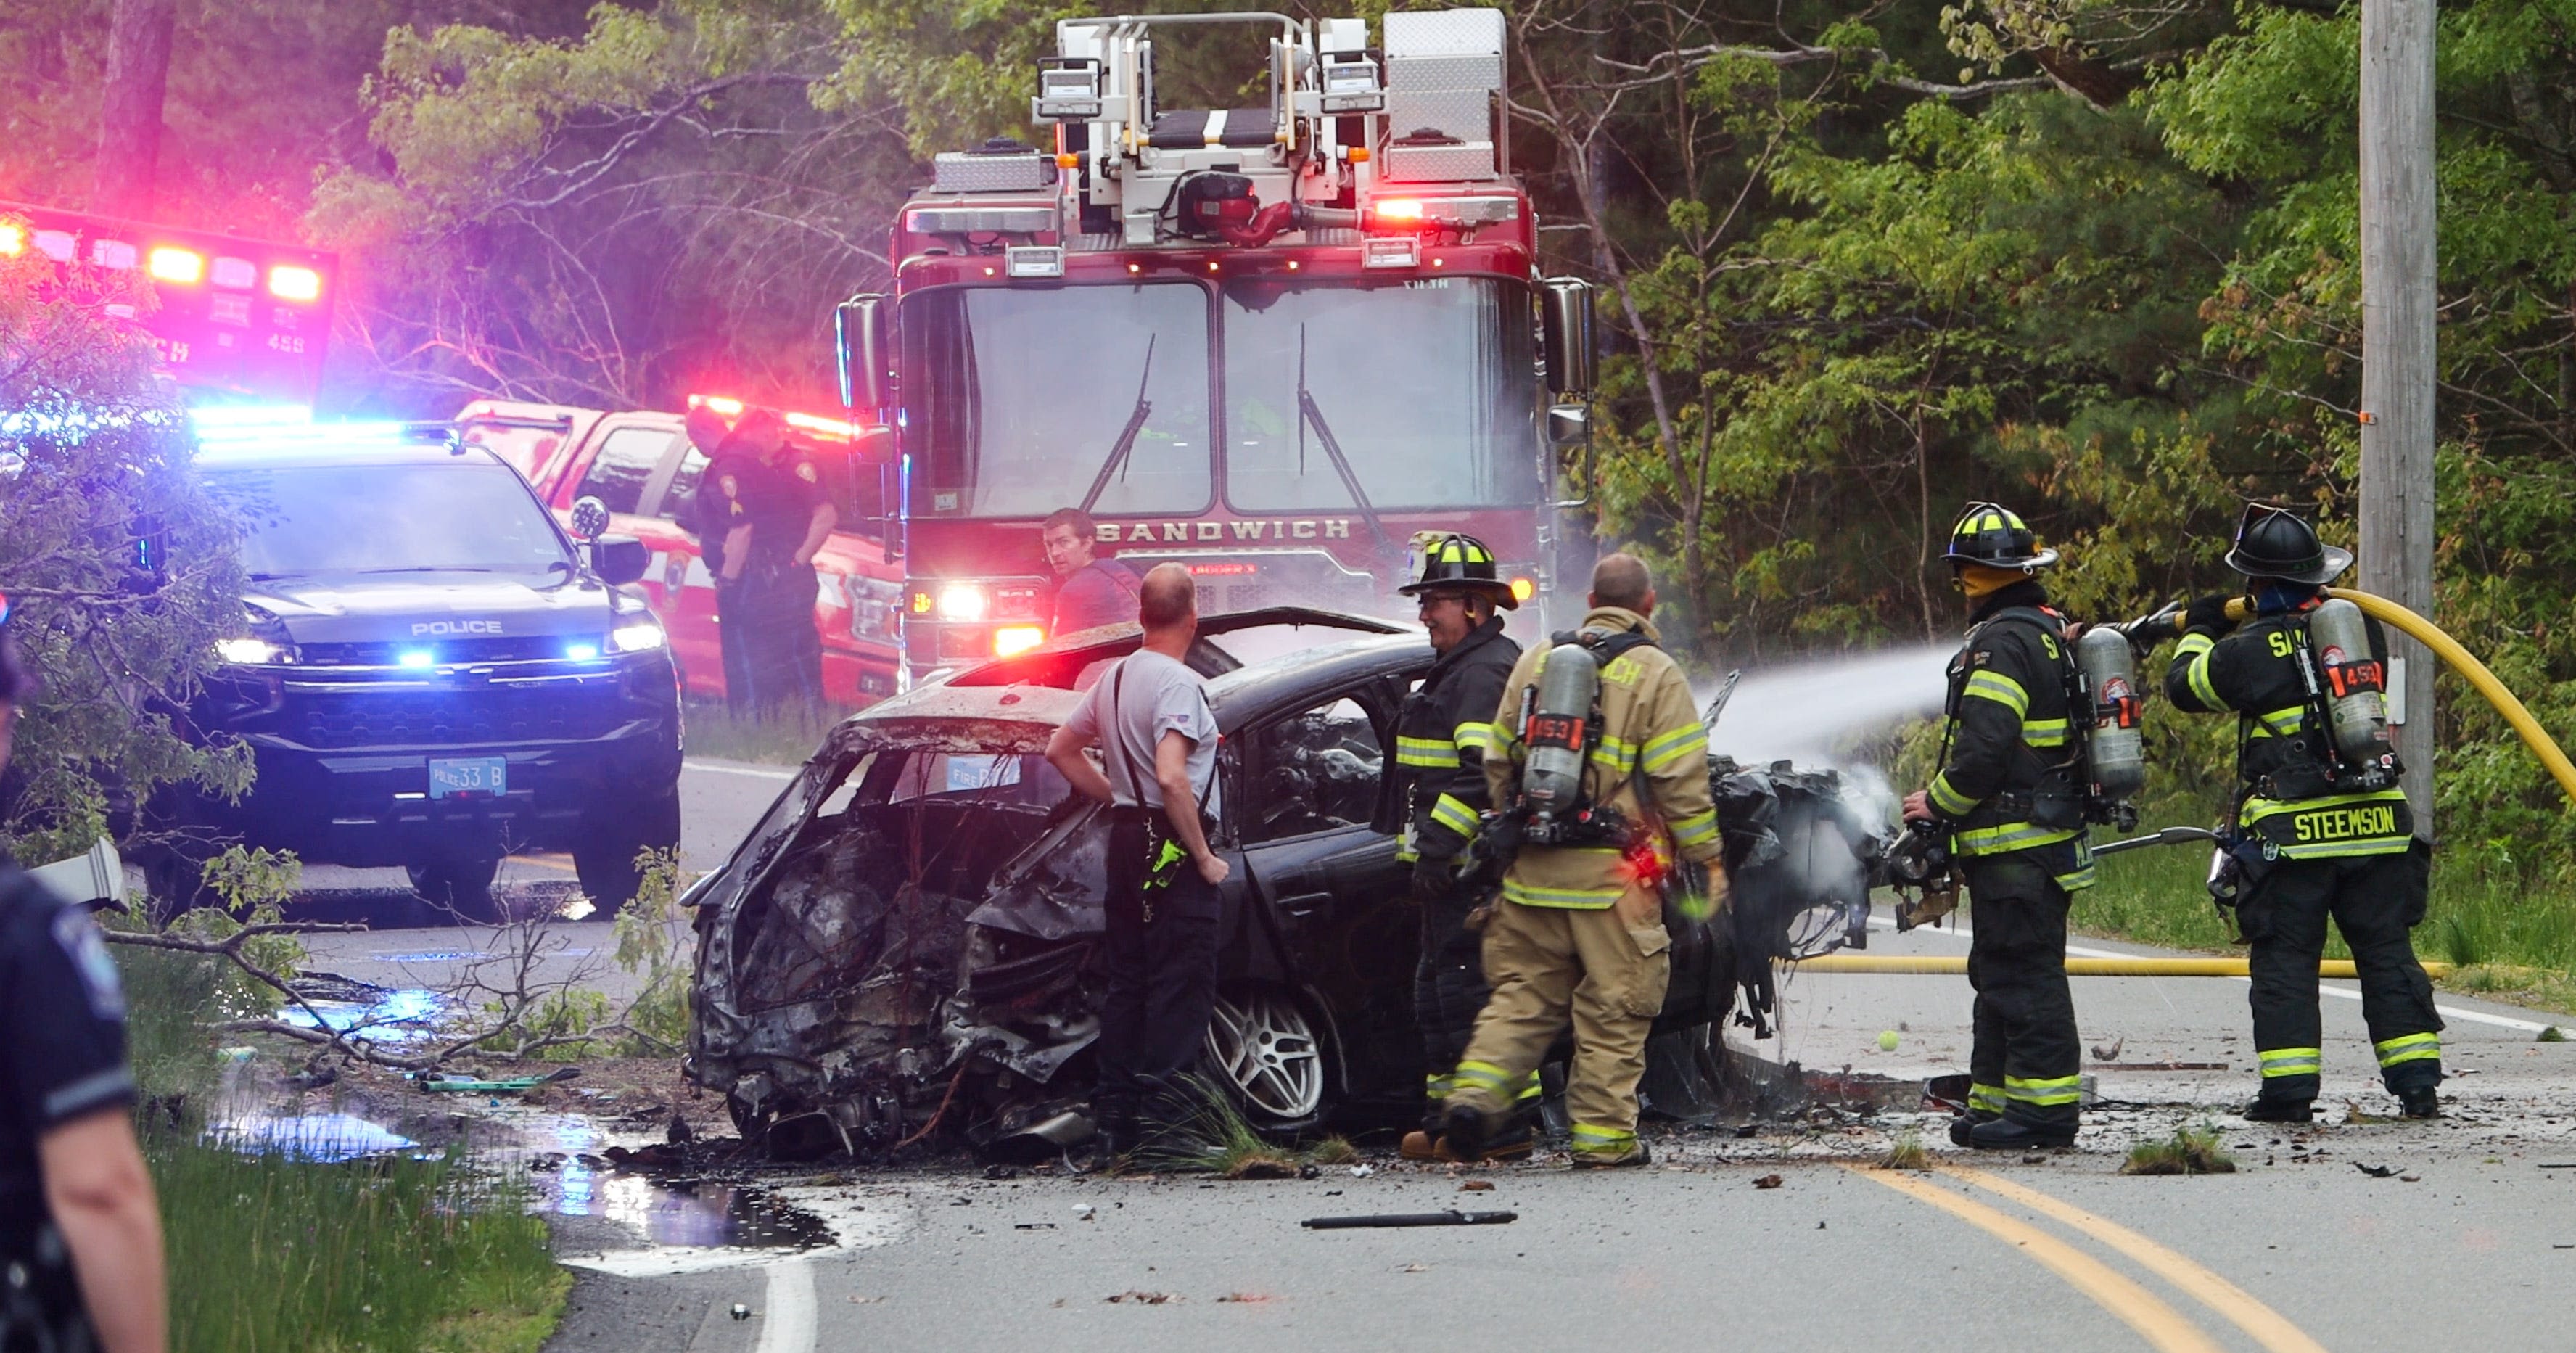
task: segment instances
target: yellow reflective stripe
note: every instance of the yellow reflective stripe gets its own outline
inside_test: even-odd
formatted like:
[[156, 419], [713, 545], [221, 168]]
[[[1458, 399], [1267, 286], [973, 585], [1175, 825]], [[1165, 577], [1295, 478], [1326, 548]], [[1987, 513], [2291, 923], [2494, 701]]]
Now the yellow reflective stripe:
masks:
[[2026, 821], [1954, 833], [1954, 852], [1963, 855], [1988, 854], [2052, 844], [2074, 838], [2082, 829], [2048, 829]]
[[2248, 736], [2255, 739], [2295, 736], [2304, 730], [2307, 711], [2303, 705], [2258, 714]]
[[1708, 749], [1704, 727], [1693, 724], [1657, 736], [1647, 741], [1640, 750], [1644, 768], [1650, 774], [1694, 757], [1705, 760]]
[[2269, 1078], [2320, 1075], [2322, 1054], [2320, 1048], [2282, 1048], [2258, 1051], [2262, 1077]]
[[1638, 1142], [1632, 1130], [1575, 1123], [1571, 1127], [1572, 1150], [1579, 1154], [1624, 1156], [1633, 1153]]
[[1573, 909], [1596, 909], [1608, 907], [1624, 893], [1625, 885], [1616, 883], [1599, 888], [1571, 888], [1549, 887], [1521, 882], [1507, 878], [1503, 885], [1502, 893], [1505, 900], [1528, 906]]
[[1498, 721], [1487, 725], [1489, 736], [1488, 749], [1495, 748], [1508, 749], [1519, 744], [1516, 730], [1504, 723]]
[[1590, 753], [1590, 758], [1615, 774], [1624, 775], [1630, 772], [1636, 764], [1638, 750], [1636, 744], [1604, 735]]
[[2399, 853], [2408, 848], [2411, 833], [2398, 830], [2397, 808], [2405, 802], [2403, 789], [2391, 789], [2294, 801], [2248, 798], [2238, 818], [2241, 826], [2257, 829], [2268, 819], [2289, 815], [2293, 835], [2308, 839], [2273, 842], [2278, 854], [2287, 858], [2326, 858]]
[[2004, 705], [2012, 710], [2016, 716], [2026, 714], [2030, 699], [2025, 689], [2014, 679], [2001, 673], [1988, 670], [1978, 670], [1970, 674], [1963, 689], [1963, 695], [1987, 699]]
[[2079, 1075], [2055, 1078], [2019, 1078], [2006, 1076], [2004, 1092], [2007, 1099], [2033, 1105], [2046, 1106], [2081, 1103], [2081, 1079]]
[[1458, 798], [1444, 793], [1437, 798], [1430, 812], [1432, 821], [1466, 837], [1473, 837], [1479, 829], [1479, 819], [1475, 810]]
[[2097, 881], [2096, 867], [2088, 856], [2080, 868], [2071, 873], [2054, 876], [2054, 881], [2063, 890], [2071, 893], [2094, 886]]
[[1453, 732], [1452, 740], [1459, 753], [1472, 748], [1480, 753], [1490, 750], [1494, 743], [1494, 726], [1488, 722], [1472, 721], [1458, 724]]
[[1928, 792], [1929, 800], [1936, 810], [1945, 816], [1960, 817], [1973, 810], [1978, 801], [1961, 794], [1951, 786], [1945, 771], [1935, 777]]
[[2209, 668], [2215, 640], [2207, 634], [2187, 634], [2177, 648], [2176, 659], [2184, 664], [2187, 686], [2196, 698], [2212, 711], [2226, 708], [2225, 702], [2220, 699], [2212, 684]]
[[1457, 748], [1453, 743], [1441, 740], [1406, 737], [1399, 735], [1397, 739], [1397, 760], [1400, 765], [1431, 768], [1456, 767], [1459, 763]]
[[2051, 720], [2025, 720], [2023, 727], [2023, 740], [2033, 747], [2055, 747], [2065, 745], [2070, 735], [2070, 720], [2063, 718]]
[[1675, 845], [1686, 848], [1697, 846], [1714, 839], [1718, 834], [1719, 826], [1715, 810], [1711, 809], [1676, 820], [1668, 826]]
[[2002, 1087], [1988, 1084], [1972, 1083], [1969, 1090], [1968, 1102], [1970, 1109], [2000, 1114], [2005, 1106], [2005, 1096]]
[[2440, 1040], [2437, 1032], [2425, 1032], [2397, 1037], [2374, 1044], [2379, 1064], [2383, 1068], [2409, 1061], [2439, 1058], [2440, 1052]]
[[1455, 1076], [1445, 1073], [1426, 1074], [1425, 1081], [1425, 1098], [1436, 1101], [1444, 1100], [1448, 1097], [1455, 1085]]
[[1522, 1087], [1514, 1097], [1516, 1101], [1525, 1103], [1539, 1099], [1542, 1093], [1542, 1086], [1538, 1073], [1534, 1070], [1523, 1078]]
[[1467, 1088], [1482, 1089], [1499, 1093], [1512, 1078], [1503, 1067], [1489, 1062], [1468, 1060], [1461, 1062], [1454, 1073], [1454, 1088]]

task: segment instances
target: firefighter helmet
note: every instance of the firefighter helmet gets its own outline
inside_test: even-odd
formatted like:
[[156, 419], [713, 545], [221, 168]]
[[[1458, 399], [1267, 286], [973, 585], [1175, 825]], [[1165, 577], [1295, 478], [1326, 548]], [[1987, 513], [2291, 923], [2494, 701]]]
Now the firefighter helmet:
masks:
[[1972, 564], [2028, 571], [2053, 564], [2060, 558], [2057, 551], [2037, 548], [2034, 532], [2015, 513], [1991, 502], [1972, 502], [1955, 524], [1943, 559], [1955, 565]]
[[2323, 544], [2311, 524], [2288, 510], [2264, 504], [2248, 504], [2237, 528], [2233, 547], [2224, 559], [2227, 566], [2250, 578], [2270, 578], [2321, 586], [2332, 582], [2354, 563], [2352, 552]]
[[1509, 584], [1500, 578], [1493, 553], [1481, 540], [1461, 533], [1423, 532], [1414, 536], [1410, 553], [1414, 580], [1398, 589], [1401, 595], [1414, 596], [1436, 589], [1478, 592], [1487, 596], [1502, 610], [1516, 609], [1518, 602]]

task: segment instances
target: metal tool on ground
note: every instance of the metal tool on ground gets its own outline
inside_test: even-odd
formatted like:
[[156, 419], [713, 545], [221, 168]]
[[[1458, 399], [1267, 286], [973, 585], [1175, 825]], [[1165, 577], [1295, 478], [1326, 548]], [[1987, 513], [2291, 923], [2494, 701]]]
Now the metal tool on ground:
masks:
[[1303, 1220], [1300, 1225], [1309, 1229], [1347, 1229], [1505, 1224], [1518, 1219], [1514, 1211], [1468, 1211], [1448, 1210], [1443, 1212], [1315, 1217]]
[[571, 1080], [580, 1075], [578, 1067], [564, 1067], [543, 1076], [484, 1079], [441, 1073], [423, 1073], [415, 1076], [415, 1082], [421, 1089], [436, 1092], [490, 1093], [516, 1093], [548, 1084]]

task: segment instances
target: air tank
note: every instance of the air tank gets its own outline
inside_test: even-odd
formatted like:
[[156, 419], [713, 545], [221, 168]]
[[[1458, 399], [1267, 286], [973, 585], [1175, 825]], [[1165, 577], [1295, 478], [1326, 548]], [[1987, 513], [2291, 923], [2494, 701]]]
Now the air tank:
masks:
[[1580, 644], [1571, 642], [1554, 646], [1546, 655], [1524, 731], [1524, 742], [1528, 749], [1521, 784], [1523, 805], [1533, 813], [1554, 814], [1572, 810], [1581, 800], [1587, 726], [1598, 691], [1598, 664], [1592, 652]]
[[2364, 615], [2355, 602], [2331, 597], [2319, 605], [2308, 619], [2310, 643], [2318, 661], [2321, 690], [2327, 704], [2334, 747], [2345, 760], [2365, 766], [2379, 763], [2393, 751], [2385, 701], [2386, 676], [2384, 664], [2373, 652]]
[[2074, 641], [2076, 663], [2092, 699], [2092, 709], [2083, 729], [2091, 779], [2098, 795], [2117, 802], [2140, 792], [2145, 782], [2141, 697], [2137, 688], [2131, 644], [2120, 631], [2106, 627], [2090, 627]]

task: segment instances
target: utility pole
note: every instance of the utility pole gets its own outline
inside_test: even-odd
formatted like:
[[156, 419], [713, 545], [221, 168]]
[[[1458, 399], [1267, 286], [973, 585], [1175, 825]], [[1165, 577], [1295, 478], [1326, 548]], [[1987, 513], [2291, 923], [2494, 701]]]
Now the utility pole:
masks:
[[[2359, 539], [2360, 587], [2430, 617], [2433, 607], [2436, 308], [2437, 304], [2434, 121], [2435, 0], [2362, 0], [2360, 34], [2360, 236], [2363, 291], [2363, 359]], [[2395, 741], [2406, 770], [2404, 784], [2421, 835], [2431, 837], [2434, 740], [2433, 657], [2421, 644], [2392, 630], [2388, 637], [2403, 674], [2392, 672], [2392, 697], [2404, 713]]]

